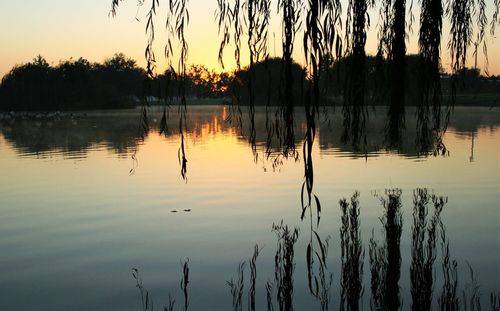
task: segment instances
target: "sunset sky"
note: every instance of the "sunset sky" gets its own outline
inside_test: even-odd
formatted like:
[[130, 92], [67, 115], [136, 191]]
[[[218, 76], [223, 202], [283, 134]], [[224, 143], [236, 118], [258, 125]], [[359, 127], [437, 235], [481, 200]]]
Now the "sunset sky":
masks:
[[[0, 18], [2, 25], [0, 29], [1, 46], [0, 51], [0, 77], [7, 73], [14, 65], [28, 62], [39, 54], [45, 57], [50, 63], [55, 65], [61, 60], [82, 57], [92, 61], [101, 61], [117, 52], [122, 52], [138, 61], [139, 65], [144, 66], [145, 26], [144, 20], [149, 1], [141, 8], [137, 8], [137, 0], [128, 0], [123, 2], [115, 18], [108, 17], [111, 0], [81, 0], [77, 1], [59, 0], [44, 1], [36, 0], [13, 1], [6, 0], [0, 2]], [[210, 68], [221, 70], [217, 60], [219, 37], [214, 19], [214, 14], [217, 4], [216, 0], [189, 0], [189, 9], [191, 20], [187, 32], [189, 47], [189, 64], [203, 64]], [[273, 2], [273, 21], [271, 26], [269, 48], [271, 56], [281, 55], [281, 30], [275, 5]], [[500, 74], [500, 50], [499, 40], [490, 36], [488, 28], [489, 66], [489, 74]], [[156, 25], [158, 33], [156, 40], [158, 67], [160, 71], [164, 71], [166, 63], [162, 53], [166, 36], [163, 30], [164, 21], [160, 14]], [[371, 13], [372, 23], [367, 42], [367, 53], [374, 54], [376, 47], [376, 36], [375, 32], [378, 16], [375, 10]], [[418, 10], [415, 10], [414, 34], [410, 34], [408, 41], [408, 53], [417, 53]], [[446, 49], [449, 27], [445, 25], [442, 57], [444, 69], [449, 69], [449, 57]], [[234, 68], [231, 47], [226, 52], [226, 65], [228, 69]], [[299, 63], [303, 63], [301, 43], [298, 42], [295, 55]], [[474, 66], [471, 46], [468, 66]], [[492, 0], [486, 0], [490, 7], [487, 17], [491, 17]], [[160, 11], [167, 9], [164, 3], [160, 0]], [[478, 65], [483, 66], [483, 57], [481, 52]], [[243, 54], [242, 59], [244, 64], [248, 54]], [[273, 41], [273, 32], [277, 38]], [[140, 21], [135, 20], [136, 15]], [[344, 10], [348, 6], [344, 4]]]

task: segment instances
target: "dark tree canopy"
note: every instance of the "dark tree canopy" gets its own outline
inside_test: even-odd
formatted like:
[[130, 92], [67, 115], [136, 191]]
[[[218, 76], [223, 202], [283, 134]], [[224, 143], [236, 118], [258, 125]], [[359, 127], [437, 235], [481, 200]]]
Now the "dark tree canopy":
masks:
[[90, 62], [83, 58], [61, 61], [57, 66], [50, 66], [42, 56], [37, 56], [33, 61], [13, 68], [8, 74], [3, 77], [0, 87], [0, 110], [67, 110], [121, 108], [134, 106], [134, 101], [132, 97], [139, 97], [143, 95], [142, 85], [146, 76], [144, 70], [138, 67], [135, 61], [122, 54], [116, 54], [102, 64]]

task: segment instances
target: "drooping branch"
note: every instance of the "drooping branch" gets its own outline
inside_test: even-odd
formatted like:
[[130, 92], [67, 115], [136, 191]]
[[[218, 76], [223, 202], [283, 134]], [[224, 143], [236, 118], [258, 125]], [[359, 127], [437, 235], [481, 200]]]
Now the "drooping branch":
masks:
[[306, 62], [310, 72], [311, 80], [311, 85], [307, 92], [305, 100], [306, 126], [306, 132], [303, 149], [303, 153], [305, 177], [302, 196], [303, 198], [305, 192], [307, 200], [302, 200], [302, 220], [307, 210], [310, 211], [313, 195], [314, 174], [312, 156], [312, 150], [316, 134], [316, 119], [319, 109], [319, 71], [322, 58], [322, 50], [323, 36], [320, 23], [320, 16], [324, 10], [326, 1], [322, 0], [309, 0], [307, 8], [306, 19], [303, 43]]
[[159, 0], [151, 0], [151, 6], [147, 14], [146, 19], [146, 26], [147, 42], [145, 50], [145, 58], [147, 63], [146, 68], [147, 73], [150, 78], [154, 78], [155, 75], [156, 61], [153, 45], [155, 38], [155, 31], [154, 20], [153, 20], [156, 15], [157, 6], [159, 6]]
[[217, 0], [217, 5], [218, 3], [217, 9], [215, 13], [215, 20], [218, 26], [218, 32], [222, 37], [219, 49], [218, 56], [218, 61], [222, 68], [225, 69], [223, 57], [224, 50], [228, 44], [230, 44], [231, 35], [230, 30], [232, 23], [232, 13], [229, 4], [226, 0]]
[[323, 51], [322, 53], [327, 60], [331, 62], [342, 57], [342, 45], [343, 47], [342, 39], [342, 22], [341, 18], [342, 12], [342, 4], [340, 0], [330, 0], [325, 3], [325, 12], [322, 20], [323, 44]]
[[[181, 101], [179, 107], [180, 116], [179, 125], [179, 129], [181, 136], [181, 145], [178, 152], [179, 162], [181, 166], [181, 177], [186, 180], [187, 166], [187, 162], [185, 150], [185, 139], [184, 134], [186, 130], [186, 116], [187, 112], [186, 101], [186, 70], [188, 54], [188, 44], [185, 35], [185, 31], [189, 23], [189, 14], [187, 6], [188, 0], [167, 0], [167, 16], [165, 26], [167, 33], [167, 40], [164, 51], [171, 71], [179, 80], [179, 93], [181, 96]], [[155, 19], [160, 4], [160, 0], [151, 0], [151, 4], [146, 17], [146, 29], [147, 41], [145, 50], [146, 68], [147, 75], [150, 79], [154, 79], [156, 75], [156, 59], [153, 45], [155, 40]], [[147, 112], [147, 96], [144, 96], [144, 102], [146, 103], [143, 107], [141, 121], [146, 132], [148, 127]], [[112, 0], [111, 15], [115, 17], [117, 8], [122, 0]], [[180, 51], [178, 55], [174, 55], [173, 43], [175, 39], [180, 46]], [[161, 123], [161, 132], [166, 128], [166, 112], [165, 109]], [[174, 57], [178, 57], [177, 72], [172, 65]], [[142, 6], [145, 0], [138, 0], [138, 5]]]
[[116, 16], [117, 10], [119, 5], [119, 1], [120, 2], [124, 0], [112, 0], [111, 9], [109, 13], [109, 15], [110, 15], [114, 17]]
[[498, 17], [499, 17], [500, 7], [500, 0], [494, 0], [494, 7], [493, 9], [494, 11], [491, 22], [490, 34], [494, 37], [496, 26], [500, 21]]
[[[185, 35], [185, 30], [189, 23], [189, 12], [187, 8], [188, 0], [169, 0], [169, 8], [167, 16], [167, 29], [172, 24], [175, 37], [180, 46], [180, 51], [178, 57], [177, 75], [179, 79], [179, 93], [181, 97], [181, 100], [179, 104], [179, 112], [180, 116], [179, 123], [179, 130], [181, 138], [181, 145], [178, 151], [178, 158], [181, 168], [181, 177], [186, 181], [187, 165], [187, 161], [185, 149], [185, 132], [187, 132], [187, 124], [186, 83], [186, 73], [188, 54], [188, 44]], [[167, 53], [167, 58], [171, 59], [173, 55]], [[170, 40], [168, 43], [171, 48]], [[173, 21], [169, 22], [171, 18]]]
[[452, 63], [452, 73], [458, 73], [466, 64], [467, 50], [472, 42], [473, 28], [473, 1], [469, 0], [450, 0], [446, 9], [446, 13], [449, 17], [451, 26], [450, 33], [450, 39], [448, 45]]
[[[292, 68], [293, 68], [293, 58], [294, 44], [297, 33], [301, 27], [301, 19], [302, 9], [301, 2], [297, 0], [278, 0], [278, 11], [281, 12], [282, 36], [282, 65], [280, 81], [281, 86], [278, 115], [276, 122], [276, 132], [281, 135], [280, 139], [283, 143], [285, 156], [291, 155], [295, 154], [294, 112], [294, 105], [293, 90], [294, 80]], [[279, 126], [281, 121], [283, 126]]]
[[[344, 116], [344, 132], [341, 139], [345, 142], [352, 139], [353, 148], [358, 148], [359, 143], [364, 134], [366, 123], [367, 114], [365, 106], [365, 86], [366, 56], [365, 47], [367, 35], [367, 30], [369, 26], [369, 17], [367, 11], [369, 7], [374, 5], [371, 0], [349, 0], [348, 5], [346, 23], [346, 33], [345, 38], [347, 45], [347, 56], [350, 69], [347, 73], [343, 112]], [[366, 145], [366, 136], [363, 143]]]
[[[439, 132], [442, 123], [441, 100], [440, 53], [441, 37], [443, 20], [443, 9], [442, 0], [421, 0], [420, 28], [419, 35], [419, 54], [421, 58], [421, 63], [419, 75], [419, 94], [417, 110], [417, 144], [420, 150], [429, 150], [434, 133]], [[433, 114], [433, 120], [430, 119]]]
[[[358, 141], [366, 119], [364, 104], [366, 99], [365, 88], [365, 47], [369, 22], [368, 8], [373, 4], [371, 0], [348, 0], [346, 24], [341, 21], [342, 11], [340, 0], [277, 0], [278, 12], [282, 13], [282, 24], [283, 70], [281, 82], [281, 96], [286, 104], [280, 112], [284, 127], [292, 131], [277, 131], [276, 125], [272, 131], [280, 138], [280, 145], [290, 146], [294, 144], [293, 127], [292, 81], [291, 67], [296, 37], [303, 30], [304, 57], [307, 69], [306, 91], [301, 94], [301, 99], [306, 111], [307, 128], [303, 152], [305, 169], [304, 198], [304, 207], [314, 206], [312, 160], [310, 156], [315, 139], [320, 94], [319, 81], [324, 69], [340, 57], [347, 54], [351, 60], [346, 71], [349, 75], [346, 79], [348, 86], [344, 89], [347, 117], [344, 124], [353, 141]], [[421, 111], [422, 129], [436, 129], [442, 125], [440, 108], [440, 43], [442, 39], [443, 9], [447, 3], [446, 16], [450, 17], [451, 31], [449, 47], [455, 74], [465, 67], [468, 46], [475, 40], [474, 44], [486, 44], [486, 32], [489, 24], [492, 32], [498, 23], [499, 0], [493, 0], [493, 18], [487, 22], [486, 0], [421, 0], [421, 7], [419, 38], [419, 51], [426, 65], [422, 66], [423, 96], [427, 106]], [[217, 0], [218, 9], [215, 15], [221, 37], [218, 56], [219, 63], [224, 67], [224, 50], [234, 44], [234, 57], [238, 72], [232, 90], [238, 90], [248, 86], [250, 121], [250, 141], [255, 152], [254, 106], [256, 99], [253, 95], [256, 86], [252, 69], [254, 65], [267, 59], [272, 0]], [[383, 0], [380, 8], [381, 24], [379, 31], [379, 56], [388, 60], [389, 83], [381, 82], [390, 89], [390, 108], [388, 114], [389, 144], [398, 143], [404, 126], [405, 66], [407, 15], [408, 6], [405, 0]], [[187, 41], [184, 35], [189, 19], [186, 0], [163, 0], [168, 4], [166, 28], [168, 34], [165, 54], [172, 69], [182, 81], [185, 74], [188, 51]], [[151, 0], [145, 23], [147, 38], [145, 53], [147, 72], [150, 78], [154, 77], [156, 61], [153, 46], [156, 30], [154, 22], [161, 0]], [[241, 52], [248, 48], [250, 69], [246, 77], [241, 70]], [[123, 0], [111, 0], [111, 15], [115, 15]], [[240, 94], [235, 94], [237, 108], [240, 112]], [[181, 112], [186, 112], [185, 97], [180, 106]], [[434, 114], [434, 124], [425, 119]], [[179, 128], [183, 128], [186, 120], [180, 120]], [[242, 40], [247, 40], [248, 47], [242, 47]], [[181, 165], [185, 166], [186, 160], [180, 156]], [[173, 59], [178, 60], [177, 66], [172, 66]], [[174, 51], [175, 42], [181, 47]], [[145, 0], [137, 0], [141, 6]]]

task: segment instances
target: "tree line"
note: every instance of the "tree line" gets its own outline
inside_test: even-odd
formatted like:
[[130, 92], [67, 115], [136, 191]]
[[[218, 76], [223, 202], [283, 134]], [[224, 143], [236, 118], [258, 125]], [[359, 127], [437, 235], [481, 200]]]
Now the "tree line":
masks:
[[[165, 84], [170, 88], [169, 96], [174, 96], [178, 91], [178, 85], [175, 75], [169, 70], [153, 79], [149, 77], [144, 69], [138, 66], [136, 61], [120, 53], [107, 59], [102, 63], [93, 63], [83, 58], [65, 60], [54, 66], [49, 64], [44, 57], [38, 56], [30, 62], [15, 66], [2, 78], [0, 86], [0, 110], [7, 111], [27, 111], [101, 109], [131, 108], [139, 104], [143, 98], [154, 96], [160, 98], [165, 98]], [[192, 65], [187, 72], [187, 94], [192, 97], [215, 98], [226, 97], [231, 73], [218, 73], [201, 65]]]
[[127, 58], [122, 54], [117, 54], [111, 58], [105, 60], [102, 64], [90, 62], [83, 58], [66, 60], [53, 67], [42, 56], [38, 56], [30, 62], [16, 66], [3, 77], [0, 87], [0, 110], [67, 110], [121, 108], [132, 105], [130, 96], [139, 95], [142, 91], [142, 82], [145, 76], [144, 70], [139, 68], [134, 60]]
[[[464, 67], [458, 71], [455, 75], [445, 72], [441, 67], [439, 71], [439, 78], [441, 82], [442, 94], [446, 96], [451, 96], [452, 92], [452, 87], [455, 86], [455, 92], [460, 95], [469, 94], [496, 94], [500, 93], [500, 76], [493, 75], [489, 76], [482, 75], [478, 68], [470, 68]], [[323, 93], [328, 96], [342, 96], [345, 92], [347, 82], [345, 78], [350, 69], [349, 56], [336, 62], [323, 70], [320, 87]], [[389, 86], [386, 81], [380, 80], [379, 71], [387, 71], [389, 68], [388, 63], [382, 64], [382, 69], [378, 68], [380, 65], [376, 56], [366, 56], [364, 72], [365, 72], [365, 92], [370, 104], [379, 104], [377, 100], [381, 93], [385, 93], [389, 92]], [[410, 105], [417, 105], [422, 87], [422, 80], [417, 73], [420, 69], [423, 61], [420, 55], [410, 55], [405, 55], [405, 94], [406, 102]], [[451, 81], [454, 77], [457, 81]]]
[[[139, 67], [136, 61], [119, 53], [101, 63], [92, 63], [83, 58], [66, 60], [52, 67], [42, 56], [38, 56], [28, 63], [16, 66], [3, 77], [0, 86], [0, 110], [9, 111], [107, 109], [130, 108], [135, 107], [145, 98], [154, 98], [148, 104], [155, 104], [169, 98], [174, 100], [180, 96], [179, 78], [171, 68], [153, 78], [148, 77], [145, 70]], [[254, 80], [253, 87], [255, 105], [275, 105], [285, 98], [287, 92], [292, 92], [293, 105], [300, 105], [304, 99], [304, 91], [311, 82], [305, 68], [294, 62], [286, 72], [287, 76], [291, 77], [292, 87], [287, 91], [283, 82], [286, 66], [281, 58], [270, 58], [254, 64], [252, 68], [246, 67], [230, 72], [217, 72], [202, 65], [192, 65], [188, 68], [186, 76], [186, 93], [189, 98], [208, 98], [226, 100], [238, 95], [243, 104], [248, 104], [249, 98], [248, 87], [250, 72]], [[320, 84], [321, 94], [326, 97], [343, 97], [348, 82], [345, 78], [349, 69], [350, 58], [345, 58], [340, 61], [330, 63], [328, 67], [322, 69]], [[463, 68], [460, 72], [460, 82], [457, 89], [458, 94], [500, 93], [500, 77], [481, 75], [478, 69]], [[405, 90], [409, 105], [418, 97], [418, 84], [422, 82], [415, 73], [420, 65], [420, 57], [416, 55], [406, 55]], [[372, 104], [376, 104], [376, 95], [388, 84], [380, 83], [376, 74], [377, 59], [373, 56], [367, 56], [365, 65], [366, 85], [366, 94], [371, 100]], [[451, 76], [441, 71], [441, 77], [444, 94], [451, 92], [447, 82]]]

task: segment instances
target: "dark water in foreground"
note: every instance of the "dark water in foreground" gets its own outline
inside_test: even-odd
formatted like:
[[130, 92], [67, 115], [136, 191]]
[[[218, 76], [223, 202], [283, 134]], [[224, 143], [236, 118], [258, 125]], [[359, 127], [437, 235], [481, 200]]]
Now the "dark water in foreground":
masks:
[[[43, 118], [0, 122], [0, 267], [0, 310], [140, 310], [140, 297], [130, 270], [137, 267], [159, 310], [167, 303], [169, 292], [177, 298], [177, 308], [182, 306], [180, 283], [183, 260], [189, 257], [190, 275], [190, 310], [230, 310], [232, 300], [226, 280], [236, 278], [238, 263], [250, 259], [255, 243], [262, 248], [257, 261], [257, 306], [264, 311], [266, 302], [265, 281], [274, 280], [274, 259], [277, 239], [270, 227], [282, 220], [291, 227], [298, 227], [301, 233], [295, 246], [294, 305], [296, 310], [319, 309], [319, 305], [307, 289], [306, 250], [310, 237], [310, 218], [300, 221], [300, 196], [304, 173], [302, 161], [266, 159], [263, 149], [265, 134], [257, 132], [259, 158], [256, 162], [245, 136], [222, 120], [227, 110], [221, 107], [190, 107], [188, 114], [189, 132], [187, 136], [188, 183], [180, 178], [178, 161], [179, 135], [175, 133], [164, 138], [153, 130], [143, 141], [138, 138], [138, 111], [117, 111], [80, 113], [57, 120]], [[399, 150], [385, 150], [382, 146], [383, 113], [371, 116], [368, 132], [368, 154], [357, 153], [340, 142], [340, 112], [322, 120], [314, 150], [315, 193], [321, 201], [322, 213], [318, 233], [323, 238], [331, 236], [327, 264], [333, 275], [331, 309], [338, 309], [340, 288], [340, 239], [341, 213], [338, 202], [343, 197], [350, 198], [355, 190], [359, 191], [361, 234], [364, 251], [364, 307], [369, 309], [370, 279], [368, 247], [372, 231], [380, 242], [383, 237], [380, 219], [384, 210], [376, 193], [383, 194], [386, 188], [402, 188], [401, 275], [399, 285], [403, 309], [411, 307], [410, 283], [413, 189], [421, 187], [448, 199], [441, 216], [449, 242], [451, 255], [458, 263], [460, 296], [470, 279], [467, 261], [474, 271], [485, 309], [489, 308], [489, 293], [500, 291], [500, 143], [500, 110], [458, 108], [455, 112], [443, 141], [450, 152], [448, 157], [421, 157], [416, 153], [411, 121], [407, 123], [408, 132]], [[441, 247], [438, 240], [435, 266], [434, 306], [442, 288]], [[298, 145], [303, 135], [304, 121], [298, 115], [296, 135]], [[257, 112], [257, 128], [265, 129], [264, 114]], [[245, 293], [248, 288], [248, 266], [245, 276]], [[176, 118], [172, 117], [172, 129], [176, 128]]]

